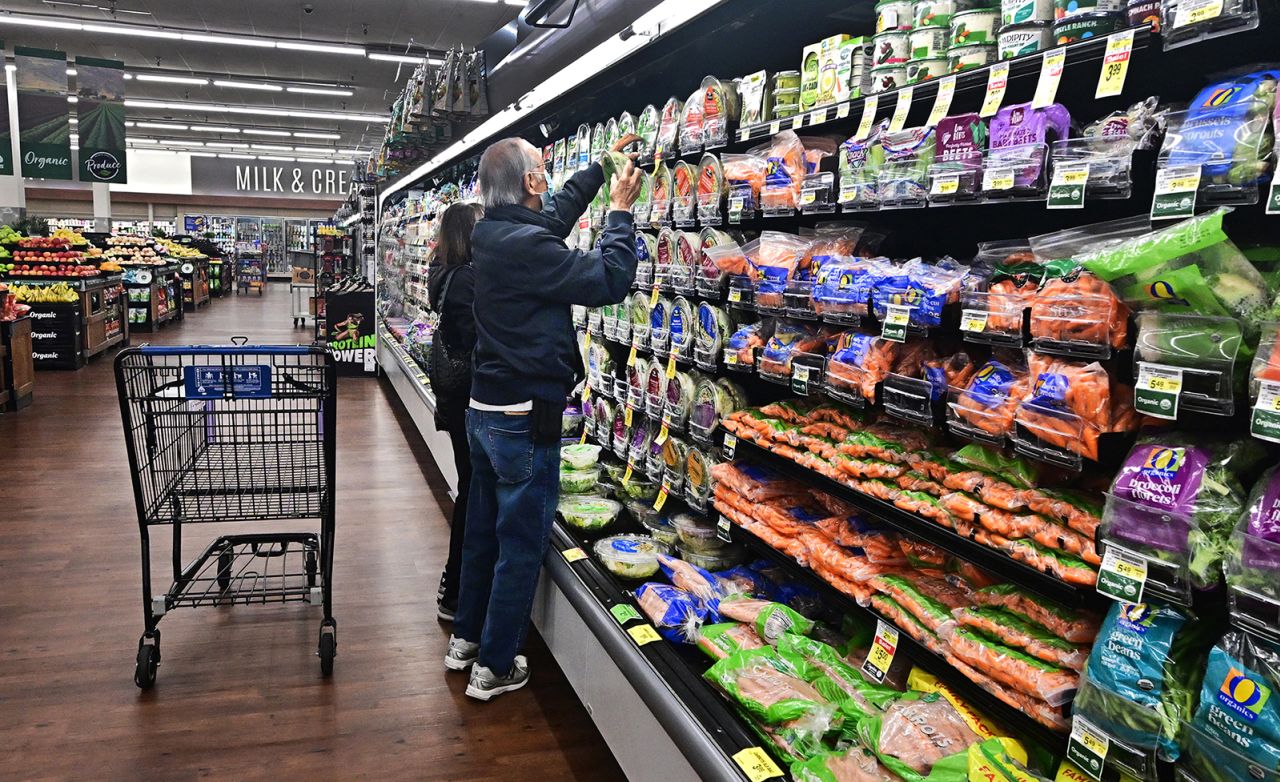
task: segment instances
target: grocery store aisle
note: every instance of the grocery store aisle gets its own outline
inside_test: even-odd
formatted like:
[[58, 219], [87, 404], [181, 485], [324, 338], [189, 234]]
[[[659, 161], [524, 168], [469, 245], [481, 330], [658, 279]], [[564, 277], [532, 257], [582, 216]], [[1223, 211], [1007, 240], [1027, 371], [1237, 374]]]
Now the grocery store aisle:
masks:
[[[334, 584], [339, 645], [333, 681], [322, 681], [315, 652], [319, 610], [303, 605], [178, 610], [161, 622], [163, 659], [155, 689], [144, 694], [132, 684], [133, 659], [141, 626], [137, 525], [109, 354], [78, 373], [40, 372], [34, 405], [18, 414], [0, 415], [0, 731], [0, 779], [216, 779], [622, 780], [622, 774], [541, 641], [531, 639], [532, 682], [527, 689], [483, 706], [464, 697], [465, 677], [441, 669], [448, 631], [434, 620], [434, 594], [447, 546], [447, 523], [431, 487], [441, 483], [411, 424], [380, 380], [342, 380], [339, 391], [337, 541]], [[309, 332], [290, 329], [288, 286], [274, 283], [264, 297], [225, 298], [154, 335], [138, 335], [135, 343], [225, 343], [235, 334], [263, 344], [308, 340]], [[187, 528], [190, 551], [217, 536], [214, 528]], [[166, 536], [152, 541], [161, 556], [154, 578], [165, 585]]]

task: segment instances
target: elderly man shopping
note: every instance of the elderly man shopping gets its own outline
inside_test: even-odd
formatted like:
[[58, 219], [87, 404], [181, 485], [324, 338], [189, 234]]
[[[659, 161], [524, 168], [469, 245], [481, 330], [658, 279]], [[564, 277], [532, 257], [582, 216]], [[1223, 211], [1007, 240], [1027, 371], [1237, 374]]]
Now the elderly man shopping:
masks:
[[[528, 683], [527, 659], [518, 654], [526, 633], [536, 584], [558, 499], [559, 443], [565, 399], [584, 373], [571, 322], [571, 305], [599, 306], [623, 300], [634, 280], [637, 264], [631, 207], [640, 190], [640, 174], [629, 161], [611, 184], [609, 211], [598, 251], [569, 250], [564, 241], [604, 183], [604, 170], [598, 161], [569, 179], [557, 194], [549, 196], [549, 179], [541, 153], [524, 139], [508, 138], [491, 145], [480, 158], [478, 181], [486, 213], [472, 234], [475, 293], [476, 348], [467, 426], [473, 468], [462, 562], [459, 600], [445, 665], [450, 671], [472, 668], [467, 695], [485, 701]], [[618, 141], [616, 151], [639, 139], [630, 135]]]

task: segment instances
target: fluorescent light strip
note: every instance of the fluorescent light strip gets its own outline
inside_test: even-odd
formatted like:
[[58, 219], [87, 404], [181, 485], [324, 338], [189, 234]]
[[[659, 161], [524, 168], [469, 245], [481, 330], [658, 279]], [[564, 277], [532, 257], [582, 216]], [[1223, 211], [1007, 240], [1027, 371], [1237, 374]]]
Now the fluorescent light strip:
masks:
[[290, 137], [292, 133], [285, 131], [262, 129], [244, 129], [243, 134], [276, 137]]
[[322, 44], [317, 44], [304, 42], [286, 41], [276, 40], [276, 48], [289, 50], [348, 55], [365, 56], [365, 48], [357, 46]]
[[337, 140], [341, 139], [341, 134], [333, 133], [314, 132], [306, 131], [295, 131], [292, 136], [298, 138]]
[[331, 164], [335, 161], [326, 159], [304, 158], [297, 158], [297, 162], [301, 163], [322, 164]]
[[173, 40], [181, 40], [182, 36], [180, 33], [141, 27], [100, 25], [96, 24], [73, 25], [72, 29], [78, 29], [88, 32], [155, 38]]
[[192, 157], [214, 158], [218, 156], [214, 153], [197, 151], [193, 151], [188, 154]]
[[66, 68], [66, 75], [71, 76], [76, 76], [79, 72], [74, 68]]
[[403, 55], [378, 52], [368, 52], [367, 57], [372, 60], [387, 62], [410, 64], [419, 64], [425, 61], [431, 64], [436, 65], [442, 64], [443, 60], [437, 57], [431, 57], [427, 55]]
[[300, 146], [298, 147], [293, 147], [292, 151], [305, 154], [333, 154], [335, 151], [327, 148], [305, 147]]
[[528, 92], [514, 104], [497, 112], [480, 125], [384, 190], [379, 197], [380, 207], [391, 196], [457, 158], [463, 153], [512, 126], [518, 121], [527, 117], [549, 102], [559, 98], [608, 68], [620, 62], [726, 0], [664, 0], [631, 25], [636, 30], [653, 30], [653, 35], [635, 35], [623, 40], [619, 35], [609, 38]]
[[217, 157], [224, 159], [231, 159], [252, 160], [256, 159], [256, 156], [244, 154], [239, 154], [219, 153]]
[[207, 142], [205, 146], [213, 148], [236, 149], [246, 149], [250, 146], [245, 143], [219, 142]]
[[292, 147], [288, 146], [251, 144], [250, 147], [255, 150], [270, 151], [290, 152], [294, 151]]
[[251, 82], [247, 82], [227, 80], [214, 80], [212, 85], [227, 88], [235, 88], [275, 92], [281, 92], [285, 89], [278, 85]]
[[291, 87], [285, 88], [289, 93], [347, 97], [354, 96], [353, 90], [341, 89], [302, 87]]
[[220, 133], [238, 134], [242, 132], [240, 128], [191, 125], [188, 130], [199, 132]]
[[67, 103], [75, 104], [79, 102], [79, 98], [76, 96], [67, 96]]
[[55, 19], [19, 16], [0, 16], [0, 23], [4, 23], [25, 26], [58, 28], [66, 30], [80, 30], [84, 28], [81, 24], [61, 19]]
[[187, 125], [166, 123], [144, 122], [140, 121], [135, 123], [135, 127], [166, 130], [187, 130], [191, 128]]
[[210, 83], [208, 79], [193, 77], [170, 76], [151, 74], [136, 74], [134, 78], [139, 81], [148, 82], [181, 84], [202, 86], [206, 86]]
[[78, 118], [72, 117], [68, 119], [71, 125], [77, 125], [79, 121]]
[[265, 48], [276, 48], [276, 41], [269, 39], [208, 34], [181, 33], [183, 41], [236, 45]]
[[339, 120], [370, 123], [386, 123], [390, 117], [383, 115], [359, 114], [299, 110], [295, 109], [272, 109], [264, 107], [236, 106], [187, 102], [170, 102], [150, 100], [128, 99], [124, 102], [127, 108], [137, 108], [165, 109], [206, 113], [212, 112], [324, 120]]
[[259, 155], [257, 159], [266, 161], [295, 162], [297, 158], [291, 157], [265, 156]]
[[193, 141], [173, 139], [164, 139], [157, 142], [163, 145], [182, 145], [203, 147], [205, 143], [198, 141]]
[[132, 144], [159, 144], [158, 140], [154, 139], [144, 138], [129, 138], [128, 142]]

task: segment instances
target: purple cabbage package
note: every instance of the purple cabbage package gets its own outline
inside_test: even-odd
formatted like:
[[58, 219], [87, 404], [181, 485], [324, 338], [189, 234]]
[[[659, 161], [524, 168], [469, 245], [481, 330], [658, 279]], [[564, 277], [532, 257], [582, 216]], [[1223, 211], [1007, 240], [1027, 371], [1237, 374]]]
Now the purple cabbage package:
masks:
[[946, 117], [939, 121], [936, 130], [936, 161], [943, 163], [954, 163], [980, 165], [987, 145], [988, 131], [986, 122], [975, 113], [970, 113]]
[[988, 167], [1013, 167], [1015, 188], [1035, 187], [1046, 172], [1048, 145], [1051, 141], [1069, 138], [1071, 121], [1069, 111], [1059, 103], [1037, 110], [1027, 103], [1009, 106], [1002, 109], [992, 118], [990, 125]]

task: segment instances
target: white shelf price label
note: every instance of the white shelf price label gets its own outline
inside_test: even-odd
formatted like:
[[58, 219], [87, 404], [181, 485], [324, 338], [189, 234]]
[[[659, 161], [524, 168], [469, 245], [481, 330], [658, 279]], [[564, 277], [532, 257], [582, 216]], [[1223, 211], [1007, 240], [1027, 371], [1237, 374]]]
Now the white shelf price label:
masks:
[[769, 131], [770, 135], [777, 135], [781, 130], [781, 121], [773, 121], [769, 127]]
[[853, 137], [855, 141], [863, 141], [869, 136], [874, 122], [878, 104], [878, 95], [871, 95], [864, 101], [863, 110], [858, 127]]
[[989, 67], [988, 82], [985, 96], [979, 114], [983, 118], [994, 115], [1002, 105], [1007, 87], [1010, 65], [1008, 61], [1001, 61]]
[[986, 168], [983, 172], [983, 180], [982, 187], [984, 191], [1002, 191], [1012, 189], [1016, 182], [1014, 168]]
[[1116, 601], [1127, 603], [1138, 603], [1142, 600], [1148, 573], [1147, 561], [1139, 555], [1122, 547], [1108, 544], [1099, 571], [1096, 588], [1099, 593]]
[[1280, 215], [1280, 181], [1273, 181], [1269, 189], [1268, 196], [1266, 201], [1265, 214], [1270, 215]]
[[1257, 400], [1253, 407], [1250, 426], [1250, 433], [1255, 437], [1267, 441], [1280, 443], [1280, 382], [1263, 380], [1260, 384]]
[[1043, 108], [1052, 104], [1055, 100], [1065, 64], [1066, 54], [1065, 48], [1060, 47], [1055, 49], [1045, 51], [1042, 56], [1042, 63], [1036, 90], [1032, 103], [1032, 108]]
[[1224, 0], [1179, 0], [1172, 28], [1177, 29], [1194, 24], [1205, 22], [1219, 17], [1224, 11]]
[[1199, 165], [1165, 167], [1157, 171], [1154, 195], [1151, 212], [1151, 219], [1164, 219], [1183, 218], [1193, 216], [1202, 172]]
[[938, 83], [938, 92], [926, 124], [928, 126], [936, 127], [940, 121], [948, 115], [954, 95], [956, 86], [956, 75], [949, 75], [942, 78]]
[[731, 522], [727, 517], [721, 516], [717, 522], [717, 538], [727, 543], [732, 543], [731, 526]]
[[851, 105], [849, 102], [845, 102], [838, 105], [836, 109], [836, 119], [845, 119], [850, 115]]
[[895, 106], [891, 119], [889, 127], [889, 132], [899, 132], [905, 127], [906, 121], [909, 114], [913, 97], [914, 88], [911, 85], [898, 90], [897, 100]]
[[1087, 185], [1091, 165], [1087, 162], [1074, 162], [1055, 165], [1047, 197], [1047, 209], [1075, 209], [1084, 207]]
[[809, 125], [811, 126], [824, 123], [827, 121], [828, 115], [828, 108], [821, 108], [811, 112], [809, 116]]
[[798, 130], [803, 128], [804, 124], [805, 115], [797, 115], [791, 119], [790, 128], [793, 130]]
[[821, 188], [805, 188], [801, 190], [801, 195], [799, 203], [801, 207], [810, 206], [816, 203], [818, 194]]
[[910, 321], [910, 307], [903, 305], [895, 305], [891, 304], [886, 306], [886, 314], [882, 326], [882, 338], [891, 341], [901, 343], [906, 341], [907, 331]]
[[863, 664], [862, 671], [879, 683], [884, 681], [892, 665], [900, 640], [899, 631], [894, 627], [887, 624], [883, 620], [878, 620], [876, 633], [866, 659]]
[[935, 176], [931, 184], [930, 195], [952, 195], [958, 192], [959, 186], [959, 174], [944, 174]]
[[1066, 752], [1067, 760], [1094, 779], [1101, 781], [1110, 743], [1109, 737], [1086, 719], [1078, 715], [1073, 718], [1072, 727]]
[[1173, 420], [1177, 418], [1180, 394], [1183, 387], [1183, 372], [1181, 368], [1145, 362], [1139, 362], [1138, 378], [1135, 387], [1134, 407], [1137, 412], [1166, 420]]
[[747, 141], [750, 137], [750, 128], [740, 128], [738, 134], [738, 139], [741, 143]]
[[1129, 29], [1118, 33], [1111, 34], [1108, 38], [1101, 71], [1095, 93], [1095, 99], [1117, 96], [1122, 93], [1131, 56], [1134, 39], [1134, 29]]
[[807, 396], [809, 392], [810, 371], [810, 367], [805, 365], [793, 363], [791, 382], [791, 390], [798, 395]]
[[722, 451], [726, 460], [733, 460], [735, 457], [738, 439], [736, 435], [727, 432], [724, 436]]
[[964, 309], [961, 314], [960, 327], [961, 332], [980, 333], [986, 330], [988, 322], [988, 312], [982, 310]]

